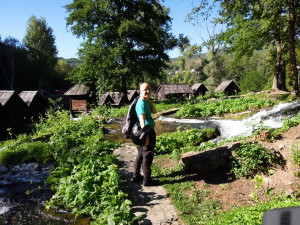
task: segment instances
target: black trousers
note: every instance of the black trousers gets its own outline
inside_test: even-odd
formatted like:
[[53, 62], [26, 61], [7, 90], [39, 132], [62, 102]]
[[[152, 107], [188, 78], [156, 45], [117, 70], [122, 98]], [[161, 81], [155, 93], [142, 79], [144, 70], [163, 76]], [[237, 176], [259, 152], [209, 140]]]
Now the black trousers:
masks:
[[144, 176], [144, 181], [149, 181], [151, 178], [151, 166], [153, 161], [154, 155], [154, 150], [156, 143], [156, 134], [153, 128], [148, 132], [149, 140], [149, 145], [145, 147], [146, 146], [138, 146], [138, 152], [137, 156], [135, 160], [134, 167], [134, 172], [133, 176], [136, 177], [140, 175], [140, 170], [142, 165], [142, 168]]

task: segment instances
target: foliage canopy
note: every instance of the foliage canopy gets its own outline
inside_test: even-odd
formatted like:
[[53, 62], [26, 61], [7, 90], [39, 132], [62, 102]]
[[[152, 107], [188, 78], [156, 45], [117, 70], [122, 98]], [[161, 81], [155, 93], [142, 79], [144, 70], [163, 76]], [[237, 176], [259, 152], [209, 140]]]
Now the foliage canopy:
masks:
[[157, 0], [76, 0], [72, 3], [65, 6], [70, 15], [67, 19], [67, 25], [71, 26], [72, 32], [79, 37], [86, 38], [79, 52], [79, 57], [83, 63], [74, 71], [73, 78], [76, 82], [81, 82], [96, 88], [101, 92], [109, 90], [126, 92], [128, 86], [133, 86], [145, 80], [152, 80], [161, 77], [162, 68], [166, 67], [166, 62], [170, 59], [166, 51], [172, 49], [176, 44], [176, 38], [169, 32], [171, 19], [168, 15], [168, 10], [161, 5]]

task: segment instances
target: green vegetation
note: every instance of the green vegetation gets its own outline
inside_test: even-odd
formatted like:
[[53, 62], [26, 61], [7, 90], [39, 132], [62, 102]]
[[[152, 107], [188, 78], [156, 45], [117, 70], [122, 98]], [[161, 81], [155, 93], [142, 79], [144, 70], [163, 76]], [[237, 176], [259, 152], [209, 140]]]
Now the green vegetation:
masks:
[[300, 142], [295, 142], [292, 147], [292, 155], [293, 163], [294, 163], [298, 166], [300, 166]]
[[211, 219], [220, 211], [221, 207], [220, 203], [218, 201], [208, 198], [209, 191], [196, 189], [193, 182], [188, 181], [181, 183], [177, 183], [170, 185], [166, 185], [164, 186], [167, 190], [171, 197], [174, 204], [179, 211], [180, 218], [184, 221], [185, 224], [206, 224], [205, 222], [209, 221], [209, 217]]
[[125, 106], [120, 108], [113, 108], [104, 106], [100, 106], [96, 108], [93, 111], [92, 115], [100, 115], [106, 117], [123, 117], [127, 113], [129, 106]]
[[198, 149], [201, 143], [217, 137], [218, 133], [218, 131], [214, 129], [205, 129], [201, 130], [195, 129], [191, 129], [183, 131], [179, 130], [175, 131], [177, 132], [165, 133], [157, 137], [157, 141], [155, 153], [158, 154], [169, 154], [180, 155], [180, 154], [191, 150], [190, 146], [191, 147], [195, 147], [196, 145]]
[[292, 145], [292, 149], [291, 151], [292, 153], [291, 158], [292, 156], [292, 161], [298, 169], [297, 170], [295, 175], [299, 177], [300, 175], [300, 142], [296, 141], [298, 142], [296, 142]]
[[299, 206], [299, 201], [296, 197], [292, 196], [284, 196], [280, 197], [274, 197], [272, 201], [264, 202], [260, 203], [255, 206], [245, 207], [239, 207], [234, 210], [221, 213], [216, 217], [202, 224], [213, 225], [238, 225], [242, 224], [261, 225], [262, 223], [263, 213], [267, 211], [275, 208], [288, 207]]
[[[79, 82], [88, 83], [102, 93], [109, 90], [126, 92], [128, 86], [136, 86], [145, 80], [160, 80], [162, 69], [166, 67], [166, 63], [169, 58], [167, 51], [173, 49], [176, 45], [176, 39], [170, 32], [170, 27], [171, 19], [168, 15], [169, 11], [161, 5], [160, 1], [156, 0], [149, 1], [139, 0], [134, 1], [98, 0], [87, 0], [83, 1], [75, 1], [65, 6], [68, 13], [67, 22], [73, 34], [79, 37], [85, 37], [78, 54], [82, 64], [75, 68], [72, 77], [75, 82]], [[95, 15], [94, 19], [91, 15]]]
[[272, 129], [267, 127], [263, 127], [255, 132], [256, 133], [260, 133], [258, 132], [262, 129], [268, 129], [270, 132], [270, 140], [275, 140], [281, 137], [280, 133], [284, 132], [288, 130], [292, 127], [298, 126], [300, 123], [300, 113], [298, 113], [295, 117], [289, 118], [284, 120], [283, 122], [283, 126], [281, 128], [277, 129]]
[[53, 157], [52, 153], [53, 151], [52, 146], [46, 143], [40, 141], [32, 142], [32, 144], [28, 138], [25, 142], [24, 138], [23, 140], [18, 142], [12, 146], [8, 146], [0, 152], [0, 164], [5, 165], [17, 164], [24, 163], [32, 162], [43, 163], [47, 163], [53, 161]]
[[[118, 162], [112, 152], [117, 145], [109, 142], [104, 139], [104, 135], [102, 131], [102, 125], [95, 117], [89, 116], [84, 116], [80, 121], [70, 120], [68, 112], [64, 111], [51, 112], [53, 113], [48, 112], [45, 118], [35, 125], [33, 134], [24, 136], [19, 136], [15, 143], [11, 144], [4, 150], [1, 156], [0, 161], [6, 164], [26, 162], [31, 161], [44, 162], [55, 161], [55, 165], [48, 180], [55, 192], [50, 201], [46, 203], [47, 208], [51, 207], [69, 209], [76, 215], [89, 215], [95, 220], [94, 224], [131, 224], [134, 219], [131, 209], [131, 204], [123, 190], [120, 176], [118, 170]], [[40, 140], [32, 143], [31, 140]]]
[[243, 142], [238, 148], [233, 151], [232, 169], [234, 173], [237, 177], [252, 177], [257, 174], [262, 172], [267, 173], [271, 166], [277, 164], [281, 164], [283, 163], [278, 156], [262, 146], [258, 143], [253, 143]]
[[186, 101], [179, 101], [175, 100], [177, 101], [167, 100], [169, 99], [155, 103], [155, 106], [158, 112], [164, 111], [167, 110], [174, 108], [178, 108], [182, 106], [184, 104], [186, 104]]
[[223, 115], [227, 113], [236, 113], [245, 111], [249, 110], [260, 109], [265, 107], [269, 107], [274, 105], [279, 102], [275, 100], [265, 99], [259, 99], [252, 97], [246, 97], [242, 98], [233, 99], [219, 100], [210, 100], [204, 101], [194, 104], [187, 104], [181, 107], [181, 109], [175, 114], [182, 117], [206, 117], [215, 115], [219, 116]]

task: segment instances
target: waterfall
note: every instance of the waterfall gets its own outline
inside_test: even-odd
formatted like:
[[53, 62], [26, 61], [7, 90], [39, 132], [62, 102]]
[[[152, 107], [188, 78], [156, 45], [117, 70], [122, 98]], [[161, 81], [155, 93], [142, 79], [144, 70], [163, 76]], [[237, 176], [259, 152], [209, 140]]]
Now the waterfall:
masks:
[[[248, 136], [252, 134], [254, 130], [260, 127], [268, 127], [277, 129], [283, 126], [283, 119], [289, 118], [299, 112], [300, 106], [300, 101], [294, 101], [287, 103], [281, 103], [274, 107], [267, 109], [262, 110], [250, 117], [243, 120], [221, 119], [214, 117], [202, 119], [181, 119], [161, 116], [157, 119], [166, 122], [173, 122], [178, 123], [179, 126], [183, 124], [190, 124], [192, 128], [196, 128], [200, 129], [207, 128], [214, 128], [219, 130], [221, 134], [221, 139], [229, 139], [238, 136]], [[293, 112], [293, 115], [288, 113]]]

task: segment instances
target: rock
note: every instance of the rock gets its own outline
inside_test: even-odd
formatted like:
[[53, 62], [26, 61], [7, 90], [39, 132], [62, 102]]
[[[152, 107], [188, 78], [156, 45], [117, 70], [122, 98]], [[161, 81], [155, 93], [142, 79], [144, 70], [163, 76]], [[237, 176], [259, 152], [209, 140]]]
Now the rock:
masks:
[[9, 170], [6, 166], [2, 165], [0, 165], [0, 174], [3, 174], [8, 172]]
[[228, 166], [230, 161], [231, 155], [231, 149], [226, 146], [222, 147], [220, 147], [215, 149], [199, 153], [200, 152], [192, 152], [186, 153], [181, 155], [181, 163], [183, 163], [188, 171], [193, 172], [199, 173], [200, 172], [206, 172], [216, 170], [220, 168], [223, 168]]

